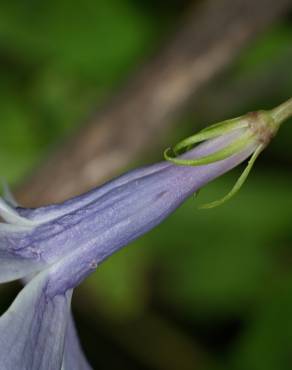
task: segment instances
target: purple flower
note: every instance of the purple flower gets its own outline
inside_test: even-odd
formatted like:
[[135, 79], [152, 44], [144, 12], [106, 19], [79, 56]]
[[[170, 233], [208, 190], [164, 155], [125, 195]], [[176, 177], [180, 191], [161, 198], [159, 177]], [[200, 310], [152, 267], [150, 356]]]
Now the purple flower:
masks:
[[[8, 310], [0, 319], [0, 359], [1, 369], [10, 370], [85, 370], [90, 368], [81, 351], [70, 310], [73, 289], [79, 284], [107, 258], [121, 248], [159, 224], [191, 195], [203, 186], [238, 165], [252, 155], [258, 154], [266, 143], [262, 137], [268, 137], [268, 125], [263, 118], [249, 115], [220, 125], [199, 134], [208, 140], [176, 158], [171, 157], [175, 161], [190, 161], [184, 165], [179, 165], [166, 161], [129, 172], [87, 193], [69, 200], [61, 204], [47, 206], [35, 209], [27, 209], [19, 207], [13, 202], [0, 199], [0, 214], [5, 222], [0, 224], [0, 283], [24, 278], [27, 283]], [[198, 141], [193, 137], [186, 145], [188, 146]], [[184, 143], [176, 148], [179, 152], [184, 147]], [[208, 164], [200, 164], [203, 160]]]

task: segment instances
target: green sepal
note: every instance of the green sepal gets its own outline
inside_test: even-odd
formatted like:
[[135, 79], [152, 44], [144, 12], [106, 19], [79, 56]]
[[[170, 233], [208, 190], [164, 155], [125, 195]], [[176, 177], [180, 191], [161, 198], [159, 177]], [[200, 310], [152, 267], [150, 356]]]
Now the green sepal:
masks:
[[164, 158], [169, 161], [173, 163], [178, 165], [193, 166], [197, 166], [204, 165], [216, 162], [227, 158], [239, 152], [247, 146], [250, 142], [253, 135], [249, 131], [247, 133], [224, 148], [215, 152], [211, 154], [200, 158], [194, 159], [182, 159], [170, 156], [169, 153], [171, 150], [171, 148], [167, 148], [164, 152]]
[[230, 132], [234, 130], [240, 129], [248, 126], [247, 122], [243, 121], [239, 123], [242, 117], [238, 117], [233, 119], [228, 120], [218, 123], [212, 125], [200, 131], [196, 134], [189, 137], [183, 140], [174, 146], [173, 150], [176, 154], [180, 151], [187, 148], [187, 149], [200, 142], [217, 137]]
[[241, 188], [245, 182], [256, 160], [264, 148], [264, 145], [260, 144], [257, 148], [251, 157], [245, 169], [229, 193], [221, 199], [199, 206], [199, 209], [207, 209], [214, 208], [220, 206], [229, 200], [236, 195]]

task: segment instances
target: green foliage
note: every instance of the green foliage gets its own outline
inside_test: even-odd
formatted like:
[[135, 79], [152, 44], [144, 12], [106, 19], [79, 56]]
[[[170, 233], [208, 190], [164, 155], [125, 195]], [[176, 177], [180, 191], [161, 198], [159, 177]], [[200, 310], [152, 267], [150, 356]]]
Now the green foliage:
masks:
[[5, 158], [0, 164], [0, 172], [11, 181], [20, 178], [24, 172], [33, 167], [39, 155], [43, 155], [47, 148], [57, 141], [90, 113], [97, 101], [101, 102], [109, 92], [124, 76], [143, 53], [150, 49], [158, 23], [148, 15], [143, 13], [129, 2], [120, 0], [84, 1], [71, 2], [63, 0], [40, 3], [33, 1], [23, 1], [0, 2], [0, 82], [0, 109], [1, 135], [0, 158]]

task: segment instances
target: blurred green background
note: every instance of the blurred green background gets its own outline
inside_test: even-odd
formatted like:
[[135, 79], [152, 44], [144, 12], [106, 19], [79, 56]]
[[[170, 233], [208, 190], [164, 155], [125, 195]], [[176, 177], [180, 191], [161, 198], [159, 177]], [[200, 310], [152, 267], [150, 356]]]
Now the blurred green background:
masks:
[[[292, 122], [285, 125], [268, 150], [261, 156], [245, 186], [236, 198], [221, 208], [209, 211], [197, 211], [197, 204], [215, 199], [229, 190], [239, 174], [239, 170], [225, 176], [202, 191], [197, 199], [191, 199], [158, 228], [112, 257], [75, 292], [73, 306], [83, 347], [94, 369], [157, 370], [292, 370], [292, 175]], [[60, 1], [11, 0], [0, 2], [0, 174], [12, 184], [19, 182], [55, 146], [122, 85], [128, 75], [160, 46], [188, 10], [189, 1], [106, 0]], [[292, 95], [292, 21], [290, 15], [275, 24], [245, 49], [230, 67], [202, 92], [195, 102], [192, 111], [184, 116], [155, 154], [150, 147], [148, 157], [133, 160], [133, 166], [161, 159], [163, 148], [208, 123], [244, 113], [253, 109], [270, 108]], [[3, 311], [19, 288], [13, 285], [1, 290], [1, 303]]]

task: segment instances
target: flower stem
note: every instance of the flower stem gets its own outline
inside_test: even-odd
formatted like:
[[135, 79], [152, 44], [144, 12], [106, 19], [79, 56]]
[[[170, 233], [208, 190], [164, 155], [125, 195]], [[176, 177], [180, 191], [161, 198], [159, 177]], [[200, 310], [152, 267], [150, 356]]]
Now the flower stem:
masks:
[[285, 102], [277, 107], [271, 110], [270, 113], [273, 119], [278, 127], [286, 120], [291, 117], [292, 117], [292, 98], [291, 98]]

